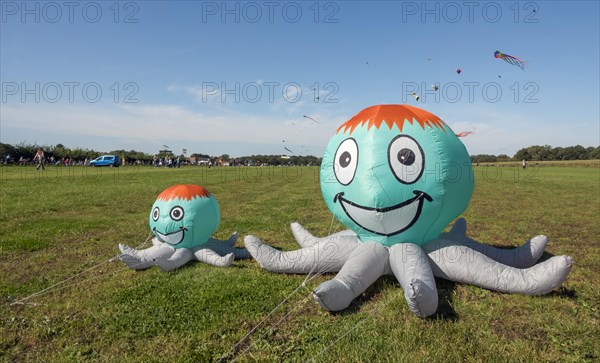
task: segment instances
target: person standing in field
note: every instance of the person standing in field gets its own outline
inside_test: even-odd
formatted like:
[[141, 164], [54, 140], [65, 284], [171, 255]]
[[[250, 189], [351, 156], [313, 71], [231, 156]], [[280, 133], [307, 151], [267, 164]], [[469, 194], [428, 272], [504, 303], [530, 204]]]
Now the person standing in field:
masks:
[[525, 169], [526, 169], [526, 161], [524, 158], [522, 161], [522, 168]]
[[41, 166], [42, 170], [45, 170], [44, 164], [45, 160], [45, 156], [42, 148], [38, 148], [35, 155], [33, 159], [35, 163], [36, 161], [37, 163], [36, 170], [40, 170], [39, 169]]

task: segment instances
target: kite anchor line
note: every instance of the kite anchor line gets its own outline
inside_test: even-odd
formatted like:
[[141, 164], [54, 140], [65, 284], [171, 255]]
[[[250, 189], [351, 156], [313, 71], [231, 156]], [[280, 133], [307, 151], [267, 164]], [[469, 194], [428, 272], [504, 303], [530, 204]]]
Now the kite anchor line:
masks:
[[[323, 266], [322, 268], [315, 272], [316, 264], [315, 264], [299, 287], [294, 290], [285, 300], [292, 296], [300, 287], [306, 287], [306, 284], [311, 281], [327, 272], [331, 272], [330, 268], [334, 266], [332, 264]], [[304, 305], [307, 300], [312, 297], [312, 290], [310, 290], [308, 295], [297, 305], [289, 312], [283, 317], [276, 322], [275, 325], [278, 325], [289, 316], [294, 312]], [[268, 315], [243, 338], [236, 344], [232, 350], [243, 341], [261, 324], [276, 310], [286, 301], [283, 301]], [[257, 343], [253, 343], [241, 352], [235, 356], [236, 357], [231, 361], [234, 362], [240, 357], [244, 354]], [[259, 339], [265, 336], [267, 334], [265, 333], [259, 337]], [[226, 356], [230, 353], [228, 352]]]
[[[287, 296], [270, 312], [259, 323], [249, 330], [247, 334], [238, 341], [225, 355], [220, 358], [218, 362], [222, 361], [233, 352], [235, 352], [235, 349], [244, 341], [257, 330], [259, 326], [263, 324], [263, 323], [301, 288], [306, 288], [306, 284], [315, 278], [321, 275], [326, 272], [327, 268], [320, 271], [311, 276], [317, 266], [316, 263], [307, 276], [300, 285], [296, 288]], [[306, 302], [311, 295], [310, 294], [302, 300], [299, 305], [295, 307], [276, 323], [276, 325], [280, 324], [284, 320], [293, 312], [300, 306]], [[236, 355], [232, 362], [236, 361], [240, 357], [255, 345], [257, 343], [253, 343], [241, 352]], [[264, 337], [264, 333], [260, 338]]]
[[327, 235], [331, 235], [331, 231], [332, 231], [335, 218], [333, 215], [332, 215], [329, 231]]
[[[296, 311], [300, 307], [302, 307], [311, 296], [309, 295], [306, 297], [297, 305], [273, 325], [277, 326], [283, 321], [292, 313]], [[241, 352], [231, 361], [232, 363], [236, 361], [255, 345], [258, 342], [254, 342]], [[262, 334], [258, 339], [262, 339], [267, 333]]]
[[221, 361], [231, 353], [234, 352], [237, 347], [257, 329], [261, 325], [277, 310], [292, 296], [302, 287], [302, 283], [287, 296], [273, 309], [256, 325], [252, 328], [221, 358], [220, 357], [219, 362]]
[[[54, 290], [57, 287], [71, 280], [103, 265], [109, 262], [113, 262], [121, 255], [118, 254], [87, 269], [81, 272], [71, 276], [55, 284], [34, 293], [25, 297], [14, 302], [10, 303], [10, 305], [29, 305], [36, 306], [41, 304], [34, 303], [30, 303], [24, 302], [30, 299], [41, 296], [50, 292], [62, 289], [93, 279], [93, 277], [88, 279], [83, 280], [70, 285], [63, 286], [58, 289]], [[143, 247], [150, 239], [152, 235], [151, 231], [149, 235], [137, 248]], [[104, 273], [97, 278], [105, 275]]]
[[391, 302], [394, 299], [390, 299], [390, 300], [377, 307], [370, 312], [369, 312], [367, 316], [362, 319], [351, 328], [328, 345], [323, 349], [315, 354], [314, 356], [310, 358], [305, 361], [306, 363], [310, 362], [314, 362], [316, 358], [328, 350], [338, 342], [342, 339], [349, 334], [368, 319], [374, 315], [377, 311]]
[[[220, 362], [234, 352], [236, 348], [250, 336], [272, 315], [282, 306], [301, 288], [306, 288], [307, 284], [316, 278], [328, 272], [332, 272], [332, 267], [334, 267], [334, 263], [322, 266], [319, 270], [315, 272], [317, 264], [313, 266], [301, 284], [297, 287], [287, 296], [266, 316], [256, 325], [249, 330], [247, 334], [243, 337], [224, 355], [217, 361]], [[275, 326], [279, 324], [305, 303], [312, 295], [313, 290], [310, 290], [309, 295], [305, 297], [302, 301], [275, 323]], [[242, 351], [234, 356], [231, 362], [235, 362], [256, 344], [256, 342], [251, 344]], [[346, 335], [350, 333], [355, 328], [353, 328], [335, 341], [329, 346], [324, 349], [320, 354]], [[332, 218], [330, 229], [332, 229], [334, 218]], [[258, 338], [264, 337], [265, 333]]]

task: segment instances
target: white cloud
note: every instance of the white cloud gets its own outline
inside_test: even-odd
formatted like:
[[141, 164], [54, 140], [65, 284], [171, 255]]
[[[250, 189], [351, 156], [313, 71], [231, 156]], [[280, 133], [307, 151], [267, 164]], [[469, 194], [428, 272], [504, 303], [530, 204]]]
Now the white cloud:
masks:
[[[153, 151], [156, 144], [196, 145], [198, 151], [203, 151], [211, 144], [214, 149], [234, 155], [283, 152], [284, 143], [298, 154], [303, 154], [307, 148], [314, 155], [322, 155], [328, 141], [339, 125], [350, 118], [357, 110], [346, 104], [308, 103], [297, 109], [284, 105], [267, 108], [266, 112], [257, 113], [236, 111], [219, 102], [216, 107], [196, 106], [201, 112], [187, 106], [168, 104], [110, 104], [106, 105], [46, 104], [2, 104], [2, 141], [12, 143], [23, 141], [22, 134], [34, 139], [24, 140], [28, 142], [51, 143], [62, 142], [68, 138], [76, 141], [76, 146], [89, 147], [90, 140], [102, 138], [106, 142], [111, 142], [110, 146], [94, 146], [101, 150], [113, 148], [134, 148], [149, 152]], [[530, 120], [519, 114], [496, 114], [487, 109], [471, 110], [463, 114], [460, 110], [440, 114], [456, 133], [463, 131], [476, 131], [462, 140], [471, 154], [506, 154], [511, 156], [520, 148], [536, 144], [542, 145], [565, 146], [580, 144], [586, 146], [596, 145], [600, 142], [598, 126], [590, 128], [589, 123], [580, 127], [555, 120]], [[318, 120], [319, 124], [302, 117], [306, 115]], [[56, 141], [50, 139], [50, 134], [59, 135]]]
[[475, 131], [474, 133], [462, 139], [470, 154], [506, 154], [512, 157], [519, 149], [533, 145], [572, 146], [579, 144], [585, 146], [597, 146], [600, 141], [600, 124], [589, 129], [593, 123], [577, 125], [573, 123], [569, 124], [560, 120], [542, 119], [534, 119], [519, 114], [503, 113], [496, 113], [487, 109], [483, 109], [463, 118], [459, 114], [449, 118], [442, 117], [455, 133], [466, 131]]
[[[208, 142], [212, 143], [219, 142], [230, 144], [242, 143], [246, 144], [281, 145], [284, 139], [296, 145], [310, 145], [312, 149], [322, 150], [331, 134], [328, 126], [317, 125], [306, 119], [272, 116], [255, 116], [232, 113], [222, 115], [210, 116], [194, 111], [182, 106], [162, 104], [148, 105], [131, 104], [127, 105], [110, 105], [109, 107], [47, 104], [5, 105], [2, 111], [2, 126], [5, 130], [18, 129], [42, 131], [47, 130], [67, 136], [116, 138], [133, 142], [149, 142], [153, 144], [174, 140], [193, 143]], [[11, 136], [3, 132], [3, 140]], [[252, 154], [253, 150], [245, 150], [247, 154]]]
[[213, 103], [221, 100], [221, 91], [219, 87], [214, 85], [213, 83], [200, 85], [191, 86], [169, 85], [166, 90], [173, 93], [183, 92], [188, 95], [192, 96], [193, 99], [198, 102], [209, 103], [207, 102]]

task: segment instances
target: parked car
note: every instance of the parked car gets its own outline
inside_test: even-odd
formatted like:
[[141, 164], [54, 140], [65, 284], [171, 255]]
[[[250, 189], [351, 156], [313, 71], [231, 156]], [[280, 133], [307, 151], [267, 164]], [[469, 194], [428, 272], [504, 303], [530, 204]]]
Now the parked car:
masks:
[[121, 161], [119, 157], [115, 155], [104, 155], [97, 157], [97, 158], [90, 161], [90, 166], [94, 166], [97, 167], [102, 166], [106, 166], [117, 167], [121, 165]]

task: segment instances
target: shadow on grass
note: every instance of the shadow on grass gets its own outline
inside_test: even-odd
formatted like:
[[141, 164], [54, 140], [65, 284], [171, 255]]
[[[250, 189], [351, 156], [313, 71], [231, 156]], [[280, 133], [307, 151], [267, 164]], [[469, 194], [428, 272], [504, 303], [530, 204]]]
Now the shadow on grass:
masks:
[[358, 313], [366, 303], [369, 303], [373, 301], [374, 297], [378, 295], [384, 288], [387, 284], [391, 284], [395, 283], [397, 284], [393, 278], [389, 276], [384, 276], [380, 278], [372, 285], [362, 294], [353, 300], [349, 306], [345, 309], [340, 311], [335, 312], [331, 312], [332, 315], [337, 316], [343, 316]]
[[540, 296], [541, 297], [558, 297], [576, 300], [578, 296], [575, 290], [567, 288], [563, 286], [560, 286], [560, 287], [547, 294]]
[[248, 269], [249, 267], [248, 265], [242, 264], [237, 264], [234, 262], [233, 264], [227, 267], [227, 268], [232, 269], [237, 269], [241, 270]]
[[[379, 279], [364, 293], [355, 299], [348, 308], [338, 312], [331, 312], [335, 316], [343, 316], [358, 313], [362, 308], [364, 304], [372, 302], [375, 297], [388, 285], [393, 285], [399, 292], [395, 298], [400, 299], [404, 302], [404, 295], [402, 289], [394, 277], [390, 276], [384, 276]], [[436, 279], [436, 284], [438, 289], [439, 303], [436, 313], [426, 319], [435, 319], [453, 322], [458, 321], [458, 315], [451, 305], [452, 301], [453, 292], [457, 285], [457, 283], [451, 281], [440, 279]]]
[[438, 308], [435, 314], [430, 317], [431, 319], [444, 320], [442, 321], [455, 322], [459, 320], [458, 315], [452, 306], [453, 296], [454, 291], [459, 283], [443, 279], [436, 279], [436, 283], [438, 292]]

